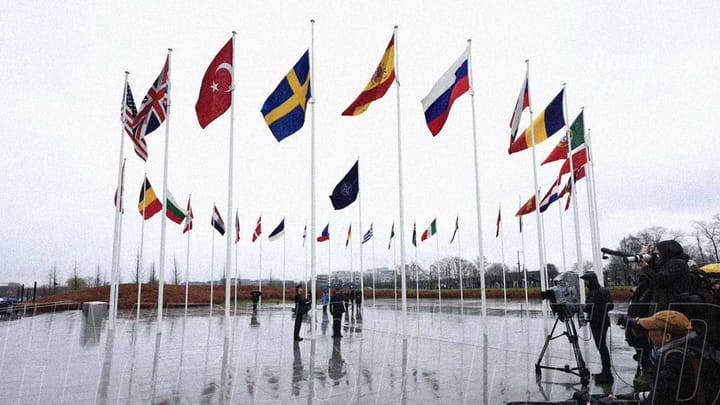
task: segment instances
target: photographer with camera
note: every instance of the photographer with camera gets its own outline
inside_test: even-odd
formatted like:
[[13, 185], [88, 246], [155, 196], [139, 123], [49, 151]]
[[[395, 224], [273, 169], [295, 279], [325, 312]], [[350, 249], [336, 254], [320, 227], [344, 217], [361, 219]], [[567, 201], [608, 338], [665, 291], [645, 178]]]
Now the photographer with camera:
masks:
[[598, 400], [599, 404], [615, 403], [666, 404], [714, 404], [718, 399], [718, 365], [715, 351], [707, 347], [692, 328], [691, 322], [683, 313], [670, 310], [662, 310], [652, 316], [636, 320], [637, 324], [645, 331], [656, 352], [658, 360], [658, 373], [649, 391], [615, 395], [611, 394], [608, 399]]
[[[671, 303], [677, 303], [686, 302], [687, 297], [697, 293], [694, 289], [688, 262], [689, 256], [684, 253], [681, 245], [676, 240], [667, 240], [657, 243], [656, 252], [649, 260], [643, 259], [639, 261], [641, 267], [650, 267], [653, 271], [651, 275], [652, 292], [650, 302], [656, 305], [656, 311], [666, 310], [670, 308]], [[652, 245], [647, 245], [641, 253], [648, 253], [653, 252]], [[684, 312], [681, 305], [678, 309]]]
[[596, 347], [599, 351], [602, 365], [602, 372], [593, 375], [596, 384], [612, 384], [614, 380], [611, 371], [611, 365], [610, 354], [607, 346], [606, 337], [610, 322], [608, 312], [614, 308], [614, 305], [608, 289], [600, 286], [596, 274], [591, 271], [587, 271], [580, 277], [585, 281], [585, 285], [588, 290], [586, 298], [586, 303], [583, 309], [589, 316], [589, 321], [592, 334]]
[[294, 341], [297, 342], [304, 340], [300, 336], [300, 330], [303, 318], [305, 314], [309, 311], [311, 304], [311, 300], [303, 298], [303, 289], [301, 284], [297, 284], [295, 288], [296, 292], [294, 297], [295, 305], [295, 311], [294, 334]]

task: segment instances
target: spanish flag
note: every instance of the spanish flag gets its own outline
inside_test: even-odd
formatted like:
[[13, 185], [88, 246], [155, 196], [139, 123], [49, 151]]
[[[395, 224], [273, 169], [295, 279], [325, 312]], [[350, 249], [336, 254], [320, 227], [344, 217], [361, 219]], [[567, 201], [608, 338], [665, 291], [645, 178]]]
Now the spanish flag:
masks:
[[[564, 112], [563, 108], [564, 100], [564, 88], [550, 103], [543, 112], [538, 115], [533, 121], [532, 126], [534, 130], [535, 144], [536, 145], [550, 137], [565, 126]], [[532, 132], [529, 126], [512, 144], [509, 149], [510, 154], [532, 147]]]
[[371, 102], [384, 96], [391, 85], [395, 78], [394, 61], [394, 33], [383, 55], [379, 64], [370, 80], [362, 92], [342, 114], [344, 116], [353, 116], [358, 115], [367, 110]]
[[162, 203], [157, 198], [146, 176], [140, 193], [138, 206], [138, 210], [145, 220], [150, 219], [154, 215], [162, 210]]

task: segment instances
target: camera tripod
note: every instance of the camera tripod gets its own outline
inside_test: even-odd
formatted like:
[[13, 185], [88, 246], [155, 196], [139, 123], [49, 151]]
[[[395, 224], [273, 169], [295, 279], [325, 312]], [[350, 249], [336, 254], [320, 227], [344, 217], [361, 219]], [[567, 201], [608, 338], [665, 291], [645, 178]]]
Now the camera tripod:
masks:
[[[543, 348], [535, 365], [535, 373], [540, 376], [542, 368], [547, 369], [556, 370], [576, 375], [580, 377], [582, 385], [588, 385], [590, 380], [590, 373], [586, 366], [579, 347], [577, 331], [572, 316], [575, 311], [563, 304], [551, 304], [551, 307], [556, 315], [556, 320], [552, 329], [545, 339]], [[577, 366], [572, 368], [567, 364], [563, 367], [558, 367], [544, 366], [540, 364], [551, 341], [565, 335], [572, 347]], [[553, 336], [558, 325], [562, 321], [565, 326], [565, 331], [557, 336]]]

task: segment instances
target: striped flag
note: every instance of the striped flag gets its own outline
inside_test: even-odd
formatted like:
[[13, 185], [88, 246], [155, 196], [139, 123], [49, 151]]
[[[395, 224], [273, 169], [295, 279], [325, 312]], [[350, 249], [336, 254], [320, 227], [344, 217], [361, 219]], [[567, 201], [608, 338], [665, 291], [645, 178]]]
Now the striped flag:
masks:
[[135, 128], [133, 125], [137, 115], [137, 110], [129, 83], [126, 83], [125, 99], [121, 118], [125, 132], [130, 138], [134, 145], [135, 152], [142, 160], [146, 161], [148, 156], [147, 151], [147, 144], [143, 138], [138, 139], [135, 135]]
[[436, 83], [426, 97], [421, 100], [427, 126], [433, 136], [437, 135], [444, 125], [447, 119], [454, 101], [469, 90], [470, 47], [468, 46], [461, 55]]
[[433, 219], [433, 220], [430, 225], [423, 233], [421, 237], [421, 242], [423, 242], [437, 233], [436, 219]]
[[145, 177], [143, 185], [141, 189], [138, 206], [138, 210], [145, 220], [149, 219], [154, 215], [162, 210], [162, 204], [160, 200], [158, 200], [152, 187], [147, 177]]
[[353, 116], [358, 115], [366, 111], [372, 101], [376, 100], [384, 96], [395, 78], [394, 59], [394, 33], [372, 77], [357, 99], [341, 114], [345, 116]]
[[305, 246], [305, 242], [307, 238], [307, 225], [305, 225], [304, 228], [302, 237], [303, 241], [302, 245], [303, 247]]
[[557, 132], [565, 126], [565, 122], [563, 105], [564, 101], [564, 89], [562, 89], [541, 113], [536, 117], [528, 128], [513, 142], [508, 151], [509, 155], [532, 147], [533, 143], [533, 134], [534, 136], [534, 145], [541, 143]]
[[529, 105], [528, 77], [526, 72], [526, 76], [524, 80], [523, 85], [520, 91], [512, 117], [510, 123], [511, 134], [510, 139], [510, 145], [513, 144], [517, 135], [519, 124], [521, 119], [522, 113]]
[[213, 212], [211, 220], [211, 225], [221, 234], [219, 235], [224, 235], [225, 233], [225, 226], [220, 214], [215, 205], [214, 204], [213, 211]]
[[496, 223], [496, 238], [498, 237], [500, 232], [501, 218], [501, 212], [499, 207]]
[[350, 224], [348, 229], [346, 241], [345, 247], [347, 247], [350, 241], [351, 237], [351, 224]]
[[279, 238], [284, 235], [284, 217], [281, 221], [269, 235], [268, 238], [271, 242]]
[[125, 164], [125, 160], [124, 158], [121, 170], [120, 183], [117, 188], [115, 194], [114, 200], [115, 206], [120, 213], [124, 215], [124, 208], [122, 205], [124, 194], [124, 184]]
[[167, 218], [179, 225], [184, 221], [187, 214], [177, 203], [172, 195], [168, 189], [168, 194], [166, 200], [166, 214]]
[[362, 243], [363, 244], [369, 241], [373, 236], [373, 223], [371, 223], [371, 225], [368, 231], [364, 234], [363, 238]]
[[412, 242], [413, 246], [417, 246], [416, 229], [416, 223], [413, 224]]
[[329, 232], [329, 222], [324, 228], [322, 231], [321, 235], [317, 237], [317, 241], [320, 242], [326, 241], [329, 240], [330, 237]]

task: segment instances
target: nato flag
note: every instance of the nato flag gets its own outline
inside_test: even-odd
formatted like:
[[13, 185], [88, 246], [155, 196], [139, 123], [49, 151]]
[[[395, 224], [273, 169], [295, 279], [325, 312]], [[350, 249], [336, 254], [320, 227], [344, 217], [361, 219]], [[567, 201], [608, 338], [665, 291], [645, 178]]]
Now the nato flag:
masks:
[[357, 161], [349, 171], [335, 187], [330, 197], [333, 207], [337, 210], [345, 208], [356, 200], [359, 190], [358, 161]]

